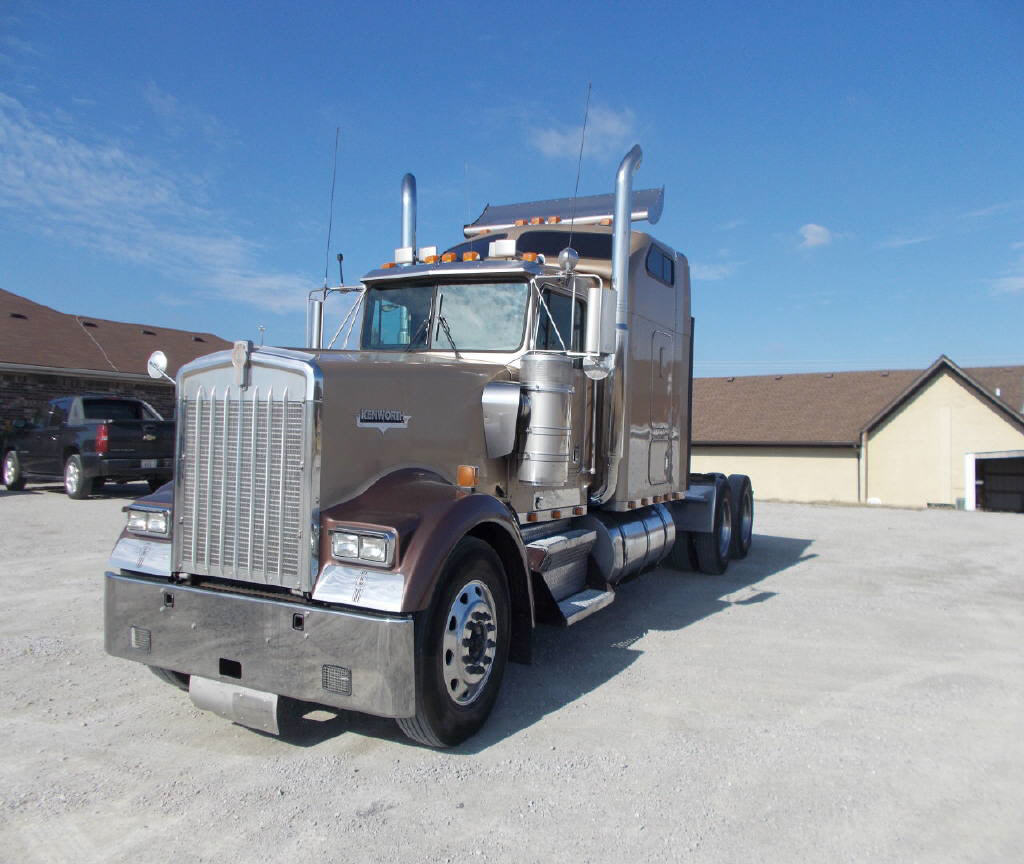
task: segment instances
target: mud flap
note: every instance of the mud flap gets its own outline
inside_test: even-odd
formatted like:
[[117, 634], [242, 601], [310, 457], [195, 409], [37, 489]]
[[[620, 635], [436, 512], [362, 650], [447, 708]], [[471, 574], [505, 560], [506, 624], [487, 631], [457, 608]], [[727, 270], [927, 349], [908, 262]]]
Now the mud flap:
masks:
[[211, 711], [237, 724], [276, 735], [280, 734], [279, 695], [259, 691], [236, 684], [214, 680], [192, 675], [189, 684], [189, 694], [192, 701], [198, 708]]

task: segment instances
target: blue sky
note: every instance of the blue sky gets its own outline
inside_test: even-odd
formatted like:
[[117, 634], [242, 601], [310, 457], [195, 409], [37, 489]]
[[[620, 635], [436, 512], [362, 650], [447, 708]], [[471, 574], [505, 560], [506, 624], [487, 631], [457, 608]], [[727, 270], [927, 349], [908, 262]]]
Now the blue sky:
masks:
[[526, 2], [492, 7], [458, 4], [27, 3], [5, 0], [0, 15], [0, 286], [61, 310], [256, 339], [263, 324], [268, 343], [301, 344], [305, 293], [323, 281], [334, 129], [341, 127], [329, 279], [337, 281], [335, 251], [344, 251], [346, 282], [391, 258], [400, 238], [399, 183], [406, 170], [419, 179], [419, 244], [451, 245], [485, 205], [572, 195], [587, 83], [593, 87], [580, 194], [611, 192], [617, 162], [634, 142], [645, 149], [636, 187], [666, 186], [665, 213], [652, 233], [690, 257], [698, 375], [925, 366], [942, 352], [964, 365], [1024, 364], [1024, 5], [1018, 2], [683, 3], [605, 6]]

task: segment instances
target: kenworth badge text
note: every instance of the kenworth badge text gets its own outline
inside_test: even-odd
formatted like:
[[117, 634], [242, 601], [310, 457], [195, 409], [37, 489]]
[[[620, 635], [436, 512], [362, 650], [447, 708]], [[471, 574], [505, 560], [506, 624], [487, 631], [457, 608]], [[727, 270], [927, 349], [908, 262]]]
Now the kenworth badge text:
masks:
[[[310, 299], [307, 349], [257, 348], [246, 342], [183, 366], [177, 376], [177, 436], [173, 485], [133, 504], [105, 575], [105, 642], [108, 653], [149, 665], [161, 678], [188, 690], [195, 703], [241, 724], [276, 733], [283, 698], [395, 718], [406, 735], [428, 746], [457, 745], [480, 729], [495, 703], [507, 660], [530, 662], [532, 630], [538, 621], [570, 625], [610, 605], [625, 578], [661, 564], [718, 574], [750, 550], [753, 516], [752, 487], [747, 476], [690, 475], [693, 322], [687, 259], [650, 235], [631, 230], [633, 221], [658, 222], [663, 190], [632, 191], [642, 152], [634, 146], [618, 168], [614, 194], [486, 208], [464, 231], [465, 240], [440, 256], [436, 247], [415, 248], [415, 180], [406, 174], [402, 187], [402, 243], [393, 262], [365, 275], [359, 287], [339, 287], [354, 303], [331, 339], [323, 326], [324, 290]], [[344, 345], [355, 327], [355, 350], [332, 348], [345, 329]]]

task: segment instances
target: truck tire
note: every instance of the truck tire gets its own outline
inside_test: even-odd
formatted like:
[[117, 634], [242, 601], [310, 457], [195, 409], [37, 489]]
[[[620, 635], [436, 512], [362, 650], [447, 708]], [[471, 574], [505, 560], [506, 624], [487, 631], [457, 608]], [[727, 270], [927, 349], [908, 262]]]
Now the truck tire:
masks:
[[80, 456], [76, 454], [71, 454], [66, 461], [64, 472], [64, 484], [66, 493], [70, 498], [78, 500], [88, 498], [92, 490], [92, 479], [86, 477]]
[[508, 587], [502, 563], [492, 548], [480, 539], [466, 537], [458, 543], [449, 558], [431, 606], [416, 622], [416, 713], [414, 717], [397, 719], [398, 726], [410, 739], [431, 747], [449, 747], [462, 743], [482, 727], [495, 704], [507, 660], [510, 640], [510, 605]]
[[721, 575], [727, 569], [732, 541], [733, 510], [729, 483], [724, 476], [716, 476], [715, 481], [716, 485], [715, 508], [712, 532], [697, 532], [693, 534], [700, 572], [713, 575]]
[[150, 671], [164, 682], [173, 686], [179, 689], [187, 692], [189, 688], [190, 675], [154, 666], [149, 666]]
[[20, 463], [16, 451], [10, 450], [4, 454], [2, 472], [3, 478], [3, 482], [7, 489], [11, 491], [19, 491], [24, 489], [26, 482], [22, 474]]
[[732, 541], [730, 551], [730, 557], [737, 560], [745, 558], [749, 552], [752, 542], [754, 509], [751, 484], [749, 476], [735, 474], [728, 477], [733, 509], [732, 530]]

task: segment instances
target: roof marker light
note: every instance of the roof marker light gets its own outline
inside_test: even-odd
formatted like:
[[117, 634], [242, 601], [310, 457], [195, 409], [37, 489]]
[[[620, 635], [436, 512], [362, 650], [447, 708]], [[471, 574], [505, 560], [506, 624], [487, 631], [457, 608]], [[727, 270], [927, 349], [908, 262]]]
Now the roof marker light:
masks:
[[480, 260], [480, 253], [475, 251], [467, 251], [462, 254], [462, 259], [464, 262], [471, 261], [476, 261]]
[[456, 258], [456, 254], [453, 252], [445, 252], [441, 257], [441, 261], [444, 263], [450, 263], [455, 262]]
[[612, 218], [606, 217], [600, 220], [598, 224], [602, 226], [608, 226], [612, 225]]
[[522, 260], [530, 262], [536, 262], [538, 257], [538, 253], [534, 252], [522, 252]]
[[526, 225], [527, 223], [525, 219], [520, 218], [514, 221], [514, 225], [517, 227], [521, 227]]
[[396, 262], [387, 262], [381, 265], [381, 269], [391, 269], [396, 267]]
[[543, 217], [532, 217], [529, 221], [529, 225], [539, 225], [543, 223]]
[[547, 219], [547, 224], [559, 224], [562, 220], [560, 216], [549, 216]]

